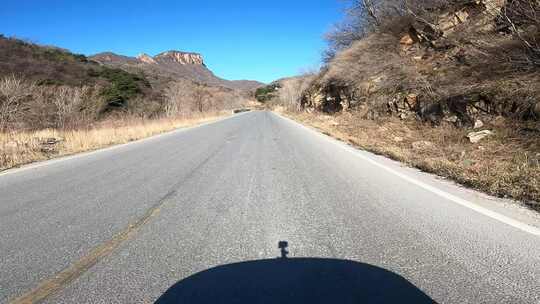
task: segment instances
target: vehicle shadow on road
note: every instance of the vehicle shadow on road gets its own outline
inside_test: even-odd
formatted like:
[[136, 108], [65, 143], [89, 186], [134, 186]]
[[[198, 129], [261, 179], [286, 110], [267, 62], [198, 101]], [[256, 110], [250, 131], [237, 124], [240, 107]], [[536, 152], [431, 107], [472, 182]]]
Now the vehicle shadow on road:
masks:
[[178, 282], [167, 290], [155, 303], [160, 304], [183, 303], [297, 303], [435, 303], [432, 299], [404, 278], [390, 271], [374, 266], [353, 261], [346, 260], [319, 258], [286, 258], [286, 251], [282, 250], [282, 258], [259, 260], [223, 265], [200, 272]]

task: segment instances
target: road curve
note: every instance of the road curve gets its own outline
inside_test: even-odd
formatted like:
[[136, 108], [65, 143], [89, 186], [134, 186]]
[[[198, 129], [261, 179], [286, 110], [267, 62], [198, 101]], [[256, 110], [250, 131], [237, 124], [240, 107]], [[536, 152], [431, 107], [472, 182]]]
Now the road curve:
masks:
[[[234, 302], [219, 298], [231, 288], [252, 301], [266, 291], [273, 302], [280, 297], [268, 285], [285, 284], [295, 292], [311, 270], [321, 268], [315, 274], [327, 281], [316, 289], [317, 299], [336, 299], [345, 302], [362, 299], [362, 294], [351, 292], [362, 286], [398, 297], [411, 297], [444, 303], [540, 303], [540, 237], [503, 219], [515, 219], [534, 232], [540, 221], [534, 214], [520, 208], [508, 209], [491, 198], [465, 190], [362, 151], [356, 151], [271, 112], [250, 112], [202, 126], [173, 132], [130, 144], [0, 174], [0, 304], [16, 300], [39, 287], [44, 303], [151, 303], [159, 299], [164, 304], [168, 296], [197, 290], [207, 302]], [[288, 241], [288, 264], [280, 263], [278, 241]], [[69, 276], [52, 292], [43, 291], [43, 285], [63, 275]], [[502, 220], [481, 210], [503, 214]], [[470, 202], [471, 206], [457, 203], [455, 198]]]

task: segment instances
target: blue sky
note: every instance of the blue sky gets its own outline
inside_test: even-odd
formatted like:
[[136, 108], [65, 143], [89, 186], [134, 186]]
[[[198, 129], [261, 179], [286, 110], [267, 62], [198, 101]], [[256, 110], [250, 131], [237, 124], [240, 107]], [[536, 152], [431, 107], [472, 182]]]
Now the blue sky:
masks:
[[248, 1], [244, 0], [217, 1], [203, 0], [194, 1], [188, 0], [129, 1], [121, 0], [96, 1], [24, 0], [5, 0], [0, 11], [0, 34], [27, 39], [42, 44], [54, 45], [87, 55], [108, 51], [130, 56], [134, 56], [143, 52], [152, 55], [172, 49], [202, 53], [208, 67], [221, 77], [228, 79], [251, 79], [267, 82], [283, 77], [297, 74], [300, 70], [318, 67], [325, 44], [322, 36], [341, 18], [345, 4], [343, 0], [321, 0], [317, 1], [301, 0]]

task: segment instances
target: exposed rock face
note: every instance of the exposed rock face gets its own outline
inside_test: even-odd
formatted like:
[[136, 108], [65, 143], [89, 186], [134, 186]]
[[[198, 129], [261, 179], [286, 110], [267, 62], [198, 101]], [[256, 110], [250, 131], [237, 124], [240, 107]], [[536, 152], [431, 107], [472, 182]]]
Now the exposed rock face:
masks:
[[143, 53], [136, 57], [135, 58], [126, 56], [119, 55], [109, 52], [102, 53], [92, 56], [92, 60], [93, 59], [99, 62], [118, 63], [143, 64], [153, 64], [160, 63], [167, 64], [174, 63], [184, 65], [204, 65], [204, 61], [201, 54], [184, 52], [178, 51], [168, 51], [159, 54], [153, 57], [147, 54]]
[[489, 130], [482, 130], [484, 131], [474, 132], [470, 132], [467, 136], [471, 143], [477, 143], [484, 138], [488, 136], [493, 135], [493, 132]]
[[337, 82], [333, 83], [331, 82], [323, 84], [315, 82], [308, 90], [306, 90], [301, 98], [301, 108], [312, 108], [316, 110], [331, 113], [349, 109], [354, 98], [354, 93], [349, 86]]
[[162, 62], [173, 62], [182, 64], [204, 65], [203, 59], [201, 55], [196, 53], [191, 53], [176, 51], [168, 51], [157, 55], [153, 58], [157, 61]]
[[138, 60], [144, 63], [151, 64], [155, 64], [157, 63], [154, 58], [144, 53], [143, 53], [138, 56], [137, 57]]

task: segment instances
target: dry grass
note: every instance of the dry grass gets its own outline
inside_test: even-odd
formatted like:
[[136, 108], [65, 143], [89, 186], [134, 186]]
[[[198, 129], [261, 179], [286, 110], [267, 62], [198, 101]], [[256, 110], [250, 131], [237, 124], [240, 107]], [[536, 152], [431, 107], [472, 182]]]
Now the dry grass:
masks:
[[217, 119], [225, 115], [224, 111], [214, 113], [207, 113], [182, 117], [155, 119], [123, 118], [101, 122], [89, 128], [72, 130], [47, 129], [38, 131], [16, 131], [0, 133], [0, 170], [16, 167], [28, 163], [81, 152], [93, 150], [113, 145], [120, 144], [147, 137], [179, 128], [192, 126]]
[[[506, 120], [500, 117], [486, 124], [486, 128], [494, 131], [495, 135], [484, 139], [476, 144], [471, 144], [465, 135], [472, 130], [461, 129], [448, 125], [434, 127], [414, 121], [405, 122], [395, 118], [386, 118], [378, 121], [362, 119], [354, 112], [347, 112], [333, 116], [317, 114], [286, 112], [289, 117], [317, 128], [327, 134], [366, 150], [389, 157], [425, 171], [449, 178], [459, 183], [496, 196], [513, 198], [524, 202], [535, 209], [540, 210], [540, 148], [540, 138], [537, 133], [538, 125], [532, 126]], [[418, 144], [422, 141], [428, 142], [425, 144]]]

